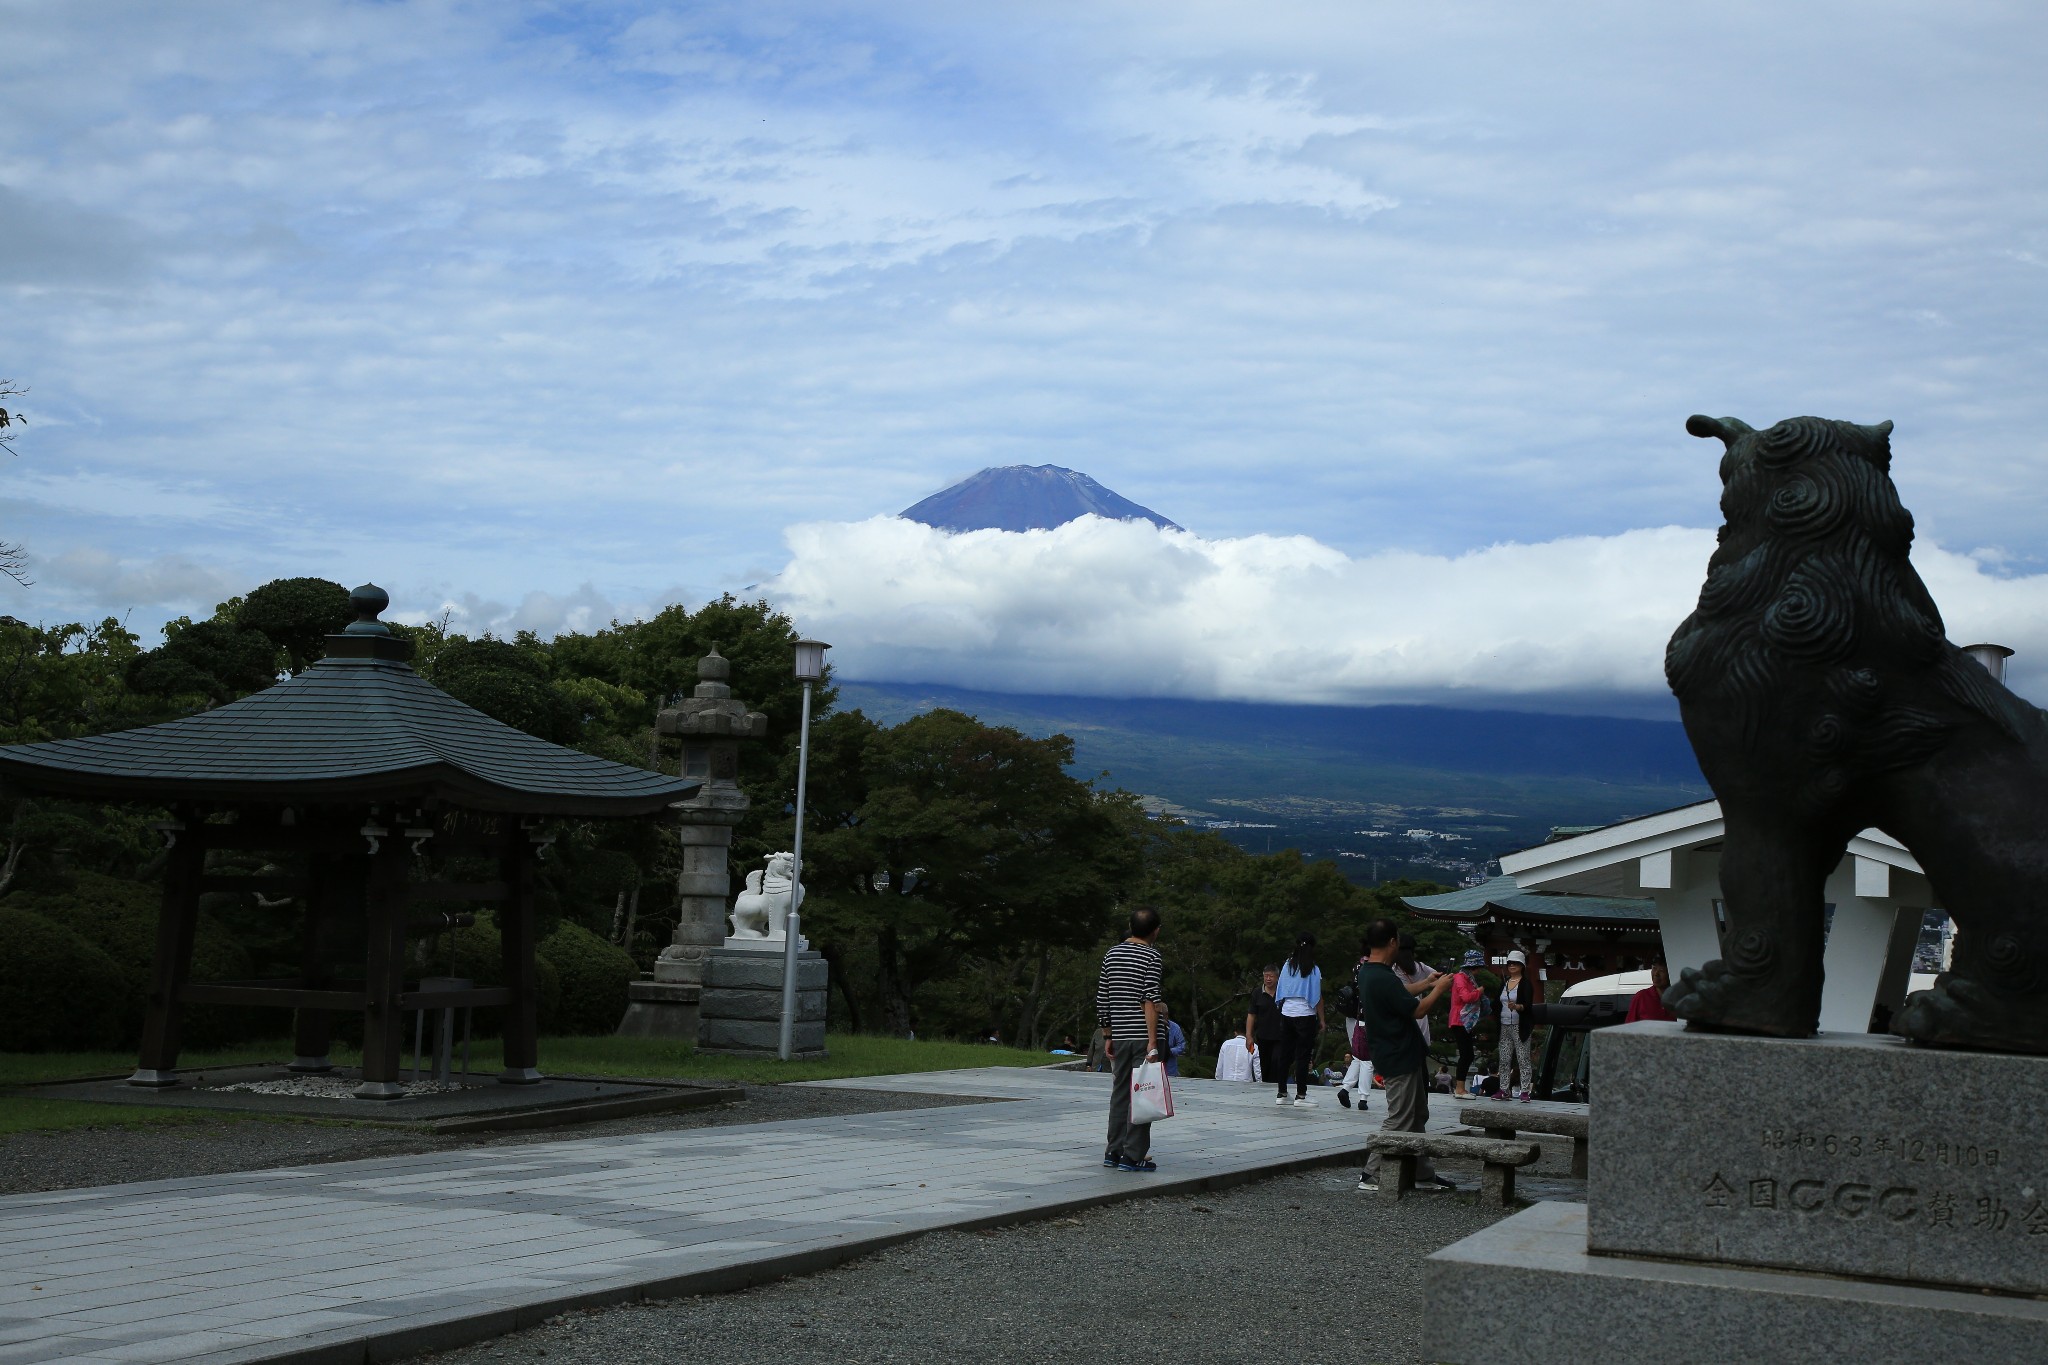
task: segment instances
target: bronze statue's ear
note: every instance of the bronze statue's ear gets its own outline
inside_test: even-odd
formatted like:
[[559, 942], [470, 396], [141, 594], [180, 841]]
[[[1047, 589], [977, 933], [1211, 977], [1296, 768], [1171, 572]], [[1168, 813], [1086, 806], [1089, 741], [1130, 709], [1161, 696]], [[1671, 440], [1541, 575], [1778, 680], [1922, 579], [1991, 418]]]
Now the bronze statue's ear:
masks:
[[1700, 438], [1717, 437], [1730, 446], [1742, 435], [1751, 433], [1753, 429], [1743, 421], [1732, 417], [1716, 418], [1696, 414], [1687, 419], [1686, 428], [1689, 434]]
[[1869, 458], [1882, 471], [1889, 472], [1891, 454], [1889, 440], [1894, 425], [1892, 421], [1887, 420], [1875, 425], [1859, 426], [1859, 430], [1869, 438], [1871, 447]]

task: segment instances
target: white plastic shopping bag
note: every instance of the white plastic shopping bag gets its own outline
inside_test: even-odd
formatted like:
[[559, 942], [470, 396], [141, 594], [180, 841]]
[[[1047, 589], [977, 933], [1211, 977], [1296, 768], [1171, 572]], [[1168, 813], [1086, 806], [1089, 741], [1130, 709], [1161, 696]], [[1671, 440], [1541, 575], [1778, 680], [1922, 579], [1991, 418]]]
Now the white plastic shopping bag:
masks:
[[1148, 1124], [1175, 1116], [1169, 1080], [1163, 1064], [1151, 1060], [1140, 1064], [1133, 1073], [1131, 1082], [1130, 1121], [1134, 1124]]

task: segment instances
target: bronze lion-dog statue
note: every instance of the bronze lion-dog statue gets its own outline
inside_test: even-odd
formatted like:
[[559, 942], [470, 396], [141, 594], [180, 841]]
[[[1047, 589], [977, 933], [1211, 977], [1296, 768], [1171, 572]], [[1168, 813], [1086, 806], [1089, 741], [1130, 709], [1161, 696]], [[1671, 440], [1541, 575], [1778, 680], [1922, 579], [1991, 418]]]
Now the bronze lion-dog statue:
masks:
[[1914, 525], [1890, 478], [1890, 421], [1872, 427], [1803, 415], [1758, 431], [1733, 418], [1691, 417], [1688, 432], [1722, 440], [1723, 525], [1696, 608], [1668, 643], [1665, 669], [1693, 749], [1724, 811], [1722, 956], [1671, 984], [1664, 1001], [1692, 1027], [1794, 1038], [1816, 1031], [1823, 982], [1824, 884], [1856, 832], [1875, 825], [1913, 852], [1957, 927], [1950, 970], [1908, 1000], [1892, 1021], [1893, 1032], [1925, 1044], [2048, 1053], [2048, 728], [2042, 711], [2020, 700], [1947, 639], [1939, 610], [1908, 559]]

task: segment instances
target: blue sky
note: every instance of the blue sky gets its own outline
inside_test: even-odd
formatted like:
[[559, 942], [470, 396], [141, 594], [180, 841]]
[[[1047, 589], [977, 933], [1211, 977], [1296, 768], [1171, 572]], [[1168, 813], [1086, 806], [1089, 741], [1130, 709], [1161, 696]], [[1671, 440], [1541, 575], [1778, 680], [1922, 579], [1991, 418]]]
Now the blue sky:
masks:
[[[2000, 633], [2032, 656], [2048, 552], [2043, 313], [2048, 303], [2048, 14], [2026, 3], [779, 5], [0, 3], [0, 375], [29, 385], [30, 429], [0, 488], [0, 532], [29, 544], [38, 583], [0, 609], [37, 620], [118, 614], [143, 627], [287, 573], [384, 583], [403, 617], [447, 611], [470, 629], [580, 626], [760, 583], [839, 645], [848, 670], [977, 684], [1362, 699], [1436, 694], [1655, 697], [1655, 656], [1699, 578], [1698, 531], [1715, 523], [1714, 449], [1682, 434], [1687, 413], [1895, 419], [1896, 471], [1955, 633]], [[1188, 527], [1193, 541], [913, 542], [871, 521], [985, 465], [1050, 462], [1077, 468]], [[1251, 646], [1280, 603], [1315, 640], [1285, 680]]]

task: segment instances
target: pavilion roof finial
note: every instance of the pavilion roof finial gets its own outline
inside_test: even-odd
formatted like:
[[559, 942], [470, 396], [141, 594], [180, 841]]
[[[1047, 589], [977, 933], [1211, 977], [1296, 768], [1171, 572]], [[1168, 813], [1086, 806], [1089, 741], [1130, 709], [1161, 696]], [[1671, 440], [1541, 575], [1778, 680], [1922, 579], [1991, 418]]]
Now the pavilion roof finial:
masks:
[[378, 615], [389, 606], [389, 594], [373, 583], [367, 583], [353, 590], [350, 595], [350, 604], [357, 614], [357, 619], [346, 627], [343, 633], [351, 635], [377, 635], [388, 636], [392, 634], [388, 626], [377, 619]]

